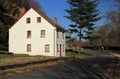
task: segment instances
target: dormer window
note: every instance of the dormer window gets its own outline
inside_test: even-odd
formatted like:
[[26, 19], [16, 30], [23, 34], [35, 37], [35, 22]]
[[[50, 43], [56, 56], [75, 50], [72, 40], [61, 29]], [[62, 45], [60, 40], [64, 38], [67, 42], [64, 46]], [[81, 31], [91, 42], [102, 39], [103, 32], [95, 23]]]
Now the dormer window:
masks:
[[41, 17], [37, 17], [37, 23], [40, 23], [41, 21]]
[[31, 19], [30, 18], [26, 18], [26, 22], [28, 25], [31, 21]]

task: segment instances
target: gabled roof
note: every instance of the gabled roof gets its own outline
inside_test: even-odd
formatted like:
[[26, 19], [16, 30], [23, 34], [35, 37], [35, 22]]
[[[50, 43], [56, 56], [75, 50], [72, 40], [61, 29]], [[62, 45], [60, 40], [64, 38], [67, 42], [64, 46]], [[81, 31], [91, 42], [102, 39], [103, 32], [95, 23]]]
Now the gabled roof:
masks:
[[31, 8], [23, 14], [24, 15], [20, 17], [9, 29], [13, 27], [25, 14], [30, 10], [32, 9], [40, 15], [47, 21], [52, 25], [58, 29], [65, 31], [65, 29], [59, 25], [57, 24], [44, 13], [42, 11], [38, 11], [33, 8]]

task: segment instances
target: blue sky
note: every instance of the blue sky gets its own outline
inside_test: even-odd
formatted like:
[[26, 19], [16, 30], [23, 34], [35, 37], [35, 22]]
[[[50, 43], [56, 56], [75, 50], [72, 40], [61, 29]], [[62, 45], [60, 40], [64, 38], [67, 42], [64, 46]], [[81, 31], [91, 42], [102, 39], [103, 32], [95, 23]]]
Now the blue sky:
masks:
[[[69, 9], [69, 3], [68, 5], [67, 0], [37, 0], [42, 7], [44, 11], [48, 16], [49, 17], [52, 19], [55, 17], [57, 17], [57, 20], [58, 24], [62, 26], [66, 29], [70, 28], [69, 27], [70, 22], [71, 24], [70, 20], [69, 20], [63, 16], [69, 15], [63, 10], [68, 9]], [[114, 10], [116, 8], [112, 7], [111, 6], [114, 0], [113, 1], [109, 1], [109, 2], [104, 0], [103, 2], [100, 2], [99, 6], [98, 4], [98, 8], [100, 11], [100, 16], [104, 16], [106, 13], [107, 12], [111, 10]], [[100, 20], [101, 21], [96, 22], [96, 26], [98, 26], [103, 25], [106, 21], [104, 18]]]

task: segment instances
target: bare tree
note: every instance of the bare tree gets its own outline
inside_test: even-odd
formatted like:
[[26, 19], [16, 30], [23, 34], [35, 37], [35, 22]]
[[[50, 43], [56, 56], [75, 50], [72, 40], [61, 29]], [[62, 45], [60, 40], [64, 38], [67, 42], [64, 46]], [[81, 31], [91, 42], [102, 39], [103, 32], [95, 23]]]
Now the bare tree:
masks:
[[94, 42], [95, 45], [102, 46], [116, 45], [120, 45], [117, 43], [119, 42], [116, 37], [117, 37], [117, 33], [115, 28], [112, 26], [108, 24], [104, 24], [106, 25], [103, 25], [98, 28], [97, 28], [96, 32], [93, 32], [99, 35], [99, 39], [95, 39]]
[[107, 17], [109, 21], [116, 31], [117, 35], [116, 37], [119, 45], [120, 45], [120, 17], [119, 19], [120, 15], [120, 11], [110, 11], [112, 12], [108, 12]]

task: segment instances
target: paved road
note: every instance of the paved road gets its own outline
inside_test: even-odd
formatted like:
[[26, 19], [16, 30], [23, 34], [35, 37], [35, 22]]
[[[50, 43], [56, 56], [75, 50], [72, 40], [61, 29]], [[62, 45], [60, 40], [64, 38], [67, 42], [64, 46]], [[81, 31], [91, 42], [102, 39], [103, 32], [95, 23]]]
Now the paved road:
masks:
[[36, 71], [29, 73], [18, 75], [14, 77], [6, 78], [9, 79], [107, 79], [108, 74], [107, 72], [110, 67], [112, 67], [113, 63], [114, 60], [112, 56], [101, 54], [95, 54], [97, 55], [93, 55], [92, 57], [85, 59], [77, 59], [55, 67], [49, 68], [44, 69]]

